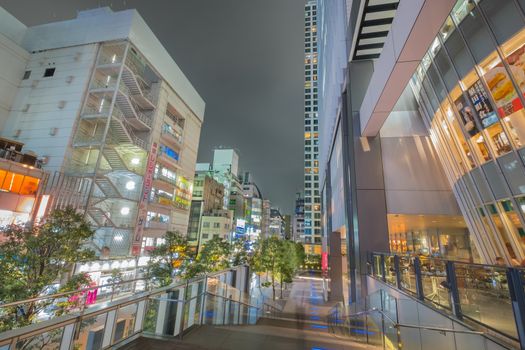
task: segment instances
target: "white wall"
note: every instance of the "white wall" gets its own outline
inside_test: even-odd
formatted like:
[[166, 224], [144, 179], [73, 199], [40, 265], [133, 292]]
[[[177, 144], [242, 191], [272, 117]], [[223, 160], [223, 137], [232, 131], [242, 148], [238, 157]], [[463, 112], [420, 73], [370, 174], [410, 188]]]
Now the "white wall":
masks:
[[[4, 35], [0, 34], [0, 119], [0, 130], [3, 130], [16, 95], [17, 90], [20, 86], [25, 69], [30, 56], [30, 54]], [[0, 24], [3, 18], [0, 17]]]
[[23, 38], [26, 33], [27, 27], [21, 22], [0, 6], [0, 33], [7, 38], [17, 45], [21, 45]]
[[[0, 134], [5, 137], [13, 138], [25, 144], [25, 149], [34, 151], [40, 156], [49, 156], [49, 162], [45, 168], [51, 171], [59, 170], [63, 164], [72, 135], [74, 126], [80, 111], [96, 55], [97, 44], [86, 45], [39, 52], [32, 55], [25, 69], [31, 71], [30, 78], [22, 81], [21, 85], [17, 92], [8, 121]], [[54, 67], [56, 69], [53, 77], [43, 77], [45, 69]], [[50, 135], [51, 128], [58, 128], [54, 136]], [[21, 130], [19, 136], [15, 137], [17, 130]]]
[[393, 214], [461, 215], [461, 213], [446, 177], [435, 149], [429, 137], [428, 132], [417, 109], [417, 105], [411, 92], [407, 90], [401, 97], [385, 122], [380, 132], [381, 148], [387, 206], [388, 213]]
[[0, 130], [3, 129], [8, 118], [17, 90], [20, 85], [30, 54], [19, 45], [26, 31], [27, 27], [6, 11], [0, 7], [0, 101]]
[[129, 10], [114, 12], [107, 7], [86, 11], [81, 11], [76, 19], [46, 24], [29, 28], [22, 45], [29, 51], [37, 51], [107, 41], [129, 39], [141, 51], [151, 64], [180, 96], [193, 112], [197, 115], [199, 119], [203, 120], [205, 104], [203, 100], [148, 26], [136, 10]]
[[231, 165], [231, 173], [238, 176], [238, 165], [239, 157], [236, 151], [232, 149], [215, 149], [213, 157], [213, 170], [224, 171], [229, 170]]

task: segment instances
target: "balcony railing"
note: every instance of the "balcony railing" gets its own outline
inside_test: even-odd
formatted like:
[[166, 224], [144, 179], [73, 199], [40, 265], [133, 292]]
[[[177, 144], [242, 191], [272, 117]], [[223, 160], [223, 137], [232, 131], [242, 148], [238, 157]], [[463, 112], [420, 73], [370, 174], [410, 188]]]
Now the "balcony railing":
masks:
[[108, 83], [106, 80], [102, 79], [93, 79], [91, 82], [90, 89], [109, 89], [114, 90], [116, 87], [116, 81], [115, 79], [111, 79]]
[[160, 180], [176, 186], [177, 185], [177, 181], [176, 178], [171, 178], [167, 176], [163, 175], [159, 172], [159, 173], [154, 174], [154, 179]]
[[83, 110], [83, 115], [106, 115], [109, 113], [110, 109], [110, 105], [105, 105], [101, 107], [102, 106], [95, 104], [97, 103], [90, 103], [88, 102], [85, 106]]
[[[37, 302], [55, 303], [59, 300], [66, 301], [73, 297], [80, 298], [79, 303], [65, 315], [48, 317], [44, 319], [34, 320], [36, 324], [0, 333], [0, 348], [22, 349], [40, 348], [41, 344], [46, 344], [44, 349], [92, 349], [94, 339], [100, 339], [97, 348], [107, 348], [120, 345], [128, 339], [144, 334], [172, 337], [177, 336], [181, 337], [188, 329], [202, 325], [233, 325], [254, 324], [271, 305], [257, 288], [248, 291], [236, 288], [246, 286], [249, 273], [240, 273], [244, 266], [204, 276], [185, 282], [178, 281], [169, 286], [160, 288], [151, 288], [148, 280], [135, 280], [104, 286], [110, 288], [120, 288], [117, 293], [111, 292], [101, 300], [91, 303], [95, 291], [101, 290], [102, 286], [93, 287], [69, 293], [64, 293], [8, 304], [0, 305], [0, 316], [15, 318], [17, 312], [7, 312], [12, 309], [23, 310], [24, 305]], [[220, 281], [222, 280], [235, 280], [235, 286]], [[141, 288], [136, 289], [137, 282], [141, 282]], [[235, 274], [236, 278], [230, 278]]]
[[525, 326], [523, 322], [525, 314], [525, 269], [511, 267], [474, 264], [420, 256], [410, 256], [385, 253], [372, 253], [369, 262], [369, 274], [400, 290], [412, 295], [423, 302], [450, 313], [460, 320], [470, 321], [514, 341], [518, 341], [525, 346]]
[[38, 159], [35, 155], [27, 154], [17, 151], [13, 149], [0, 149], [0, 158], [8, 160], [25, 165], [34, 167], [40, 169], [42, 168], [42, 161]]
[[176, 133], [165, 128], [162, 128], [161, 134], [164, 135], [168, 135], [178, 146], [182, 145], [183, 141], [183, 139], [182, 135]]
[[166, 222], [161, 221], [152, 220], [145, 222], [145, 226], [146, 228], [157, 229], [168, 229], [169, 223], [169, 221], [164, 221]]
[[102, 52], [101, 52], [98, 59], [97, 64], [98, 66], [105, 65], [118, 64], [122, 62], [122, 56], [114, 54], [110, 54]]

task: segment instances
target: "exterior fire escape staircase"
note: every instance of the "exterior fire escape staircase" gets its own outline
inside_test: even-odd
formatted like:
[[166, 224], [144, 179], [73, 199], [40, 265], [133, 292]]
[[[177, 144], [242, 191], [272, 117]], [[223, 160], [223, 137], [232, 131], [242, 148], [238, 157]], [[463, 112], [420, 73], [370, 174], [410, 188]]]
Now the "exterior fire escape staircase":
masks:
[[114, 227], [115, 225], [111, 220], [107, 214], [100, 208], [92, 206], [90, 206], [87, 211], [89, 216], [94, 222], [97, 226], [102, 227]]
[[136, 130], [141, 131], [147, 131], [151, 130], [151, 126], [152, 122], [151, 118], [142, 113], [130, 97], [130, 91], [125, 84], [120, 84], [118, 91], [117, 90], [116, 104], [122, 112], [123, 115], [126, 119]]

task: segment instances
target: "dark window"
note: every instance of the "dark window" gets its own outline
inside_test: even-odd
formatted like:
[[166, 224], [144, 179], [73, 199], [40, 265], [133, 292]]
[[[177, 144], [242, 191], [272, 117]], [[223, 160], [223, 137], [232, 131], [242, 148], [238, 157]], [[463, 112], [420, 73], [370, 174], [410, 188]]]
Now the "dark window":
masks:
[[30, 78], [31, 72], [30, 70], [26, 71], [25, 71], [23, 76], [23, 80], [26, 80]]
[[55, 70], [55, 68], [47, 68], [44, 73], [43, 77], [50, 77], [54, 76]]

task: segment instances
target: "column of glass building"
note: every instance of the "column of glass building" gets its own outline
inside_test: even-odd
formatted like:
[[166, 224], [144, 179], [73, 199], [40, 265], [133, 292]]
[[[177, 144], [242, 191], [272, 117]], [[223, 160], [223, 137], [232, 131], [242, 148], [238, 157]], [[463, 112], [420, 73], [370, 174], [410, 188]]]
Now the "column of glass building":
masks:
[[125, 256], [129, 254], [142, 191], [153, 122], [153, 114], [156, 107], [156, 95], [154, 86], [159, 79], [140, 54], [128, 42], [104, 43], [100, 48], [73, 141], [72, 152], [66, 166], [66, 172], [81, 175], [91, 180], [91, 189], [86, 211], [87, 217], [96, 228], [95, 243], [98, 248], [110, 250], [106, 254]]
[[318, 65], [317, 40], [317, 8], [316, 1], [308, 1], [305, 7], [305, 114], [304, 153], [305, 157], [304, 170], [304, 199], [305, 203], [304, 210], [304, 235], [301, 237], [305, 245], [307, 253], [321, 254], [321, 221], [319, 183], [319, 170], [318, 157], [319, 153], [318, 130], [318, 98], [317, 75]]
[[497, 256], [504, 258], [508, 264], [516, 265], [525, 259], [525, 109], [525, 0], [499, 0], [460, 0], [456, 4], [411, 80], [410, 85], [415, 94], [446, 172], [470, 229], [482, 261], [495, 264]]

